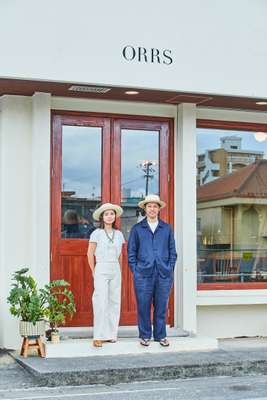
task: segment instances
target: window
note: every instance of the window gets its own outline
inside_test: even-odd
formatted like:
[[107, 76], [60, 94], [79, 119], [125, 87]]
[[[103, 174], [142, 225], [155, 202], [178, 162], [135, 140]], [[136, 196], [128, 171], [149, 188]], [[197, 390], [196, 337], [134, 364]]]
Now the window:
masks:
[[89, 239], [92, 232], [95, 228], [92, 214], [95, 209], [101, 202], [101, 146], [102, 128], [89, 126], [78, 126], [64, 125], [62, 129], [62, 179], [61, 202], [62, 223], [61, 230], [61, 237], [64, 239]]
[[203, 121], [199, 121], [197, 132], [197, 159], [196, 164], [197, 176], [196, 180], [197, 188], [197, 269], [198, 285], [200, 289], [214, 289], [267, 287], [267, 134], [263, 130], [267, 131], [266, 127], [256, 125], [243, 130], [240, 125], [231, 123], [231, 129], [223, 122], [211, 127]]

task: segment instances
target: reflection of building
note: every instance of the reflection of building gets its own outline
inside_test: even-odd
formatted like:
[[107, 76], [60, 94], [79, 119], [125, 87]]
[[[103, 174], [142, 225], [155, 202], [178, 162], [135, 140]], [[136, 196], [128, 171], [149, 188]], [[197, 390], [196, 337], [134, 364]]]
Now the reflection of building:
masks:
[[264, 264], [260, 266], [267, 271], [266, 255], [267, 247], [267, 160], [260, 160], [247, 166], [228, 176], [213, 181], [198, 188], [197, 195], [198, 233], [198, 242], [199, 249], [217, 250], [250, 251], [253, 253], [254, 263], [259, 262], [259, 258], [265, 259]]
[[[70, 209], [75, 210], [80, 218], [90, 220], [87, 222], [92, 222], [96, 225], [92, 218], [92, 214], [101, 202], [101, 198], [83, 198], [75, 197], [75, 191], [63, 191], [62, 194], [62, 217], [66, 211]], [[121, 205], [123, 208], [123, 214], [121, 218], [121, 228], [127, 240], [131, 228], [139, 219], [138, 207], [137, 205], [144, 197], [131, 197], [131, 189], [125, 189], [122, 194], [123, 195]], [[129, 198], [126, 194], [130, 194]]]
[[129, 188], [123, 187], [122, 190], [122, 194], [121, 194], [123, 199], [126, 198], [126, 199], [131, 197], [131, 188]]
[[[65, 191], [63, 192], [62, 193], [62, 215], [64, 215], [65, 211], [69, 209], [75, 209], [78, 214], [79, 218], [87, 218], [88, 220], [88, 216], [91, 215], [101, 201], [100, 198], [94, 198], [92, 199], [84, 197], [75, 197], [75, 192], [73, 191]], [[93, 221], [88, 221], [91, 222]]]
[[125, 237], [125, 239], [128, 239], [131, 227], [139, 220], [138, 217], [139, 217], [138, 208], [137, 204], [144, 198], [142, 197], [124, 197], [122, 200], [121, 207], [122, 205], [124, 211], [121, 220], [122, 223], [121, 228]]
[[241, 145], [242, 138], [237, 136], [226, 136], [221, 138], [221, 148], [218, 149], [208, 150], [204, 153], [197, 156], [197, 181], [198, 185], [202, 185], [222, 176], [232, 173], [243, 167], [252, 163], [255, 161], [263, 158], [264, 152], [251, 150], [242, 150]]

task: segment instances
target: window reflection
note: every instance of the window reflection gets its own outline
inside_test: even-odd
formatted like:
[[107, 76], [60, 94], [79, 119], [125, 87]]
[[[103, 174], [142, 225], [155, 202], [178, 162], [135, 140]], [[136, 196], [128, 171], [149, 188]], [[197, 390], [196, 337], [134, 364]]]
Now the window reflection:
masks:
[[124, 212], [121, 219], [121, 228], [127, 240], [131, 227], [143, 218], [142, 210], [138, 208], [137, 204], [149, 193], [159, 194], [159, 131], [129, 130], [123, 129], [121, 132], [121, 201]]
[[267, 281], [267, 136], [264, 132], [259, 133], [206, 129], [197, 129], [197, 230], [198, 272], [198, 282], [248, 282]]
[[101, 128], [93, 127], [64, 126], [62, 136], [62, 200], [61, 204], [62, 212], [62, 238], [80, 238], [89, 239], [92, 232], [95, 228], [93, 223], [92, 214], [96, 207], [101, 201], [101, 136], [102, 132]]

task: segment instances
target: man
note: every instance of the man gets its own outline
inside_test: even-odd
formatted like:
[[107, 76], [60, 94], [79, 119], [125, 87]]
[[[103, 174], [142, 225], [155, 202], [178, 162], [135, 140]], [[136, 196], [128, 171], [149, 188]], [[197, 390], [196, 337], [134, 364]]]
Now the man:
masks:
[[137, 303], [139, 336], [140, 342], [143, 346], [149, 346], [152, 334], [151, 319], [151, 304], [154, 308], [153, 323], [153, 334], [154, 340], [159, 342], [164, 347], [169, 346], [169, 342], [166, 337], [166, 312], [170, 293], [173, 283], [173, 271], [175, 266], [177, 255], [175, 247], [175, 242], [171, 226], [159, 219], [159, 213], [161, 209], [165, 207], [165, 203], [156, 195], [149, 195], [137, 205], [145, 210], [146, 218], [132, 227], [128, 243], [128, 263], [134, 277], [134, 284]]

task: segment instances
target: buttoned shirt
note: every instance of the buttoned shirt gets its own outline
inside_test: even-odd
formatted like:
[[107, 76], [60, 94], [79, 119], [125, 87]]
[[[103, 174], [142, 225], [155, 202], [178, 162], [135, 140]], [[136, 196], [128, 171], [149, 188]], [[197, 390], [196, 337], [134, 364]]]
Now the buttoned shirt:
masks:
[[161, 276], [166, 277], [172, 275], [175, 265], [177, 257], [173, 232], [170, 225], [161, 220], [158, 221], [158, 225], [153, 233], [149, 226], [146, 218], [134, 225], [131, 230], [128, 242], [128, 263], [130, 268], [133, 272], [137, 271], [145, 276], [151, 276], [156, 265]]

